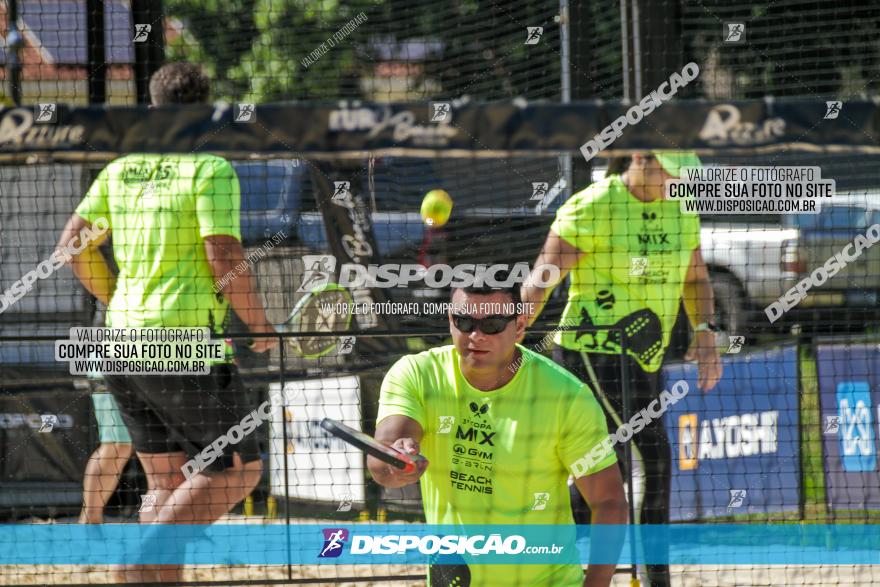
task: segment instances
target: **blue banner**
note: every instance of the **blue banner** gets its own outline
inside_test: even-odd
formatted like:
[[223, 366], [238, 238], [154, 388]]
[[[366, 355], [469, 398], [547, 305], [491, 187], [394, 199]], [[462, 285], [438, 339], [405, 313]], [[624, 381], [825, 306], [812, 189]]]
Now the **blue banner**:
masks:
[[876, 344], [818, 344], [816, 355], [820, 397], [826, 491], [829, 508], [837, 510], [852, 510], [880, 509], [880, 476], [878, 472], [877, 441], [880, 434], [878, 427], [880, 403], [880, 351]]
[[0, 565], [177, 564], [266, 565], [363, 564], [588, 564], [717, 564], [728, 565], [761, 564], [880, 564], [880, 525], [727, 525], [601, 526], [431, 526], [419, 524], [281, 525], [149, 525], [127, 524], [82, 525], [21, 525], [0, 525]]
[[672, 450], [673, 465], [671, 516], [672, 521], [691, 521], [729, 515], [794, 511], [799, 509], [800, 481], [800, 464], [797, 347], [789, 347], [740, 355], [726, 355], [722, 358], [724, 374], [717, 386], [707, 393], [697, 388], [697, 367], [693, 364], [668, 365], [664, 370], [664, 390], [683, 378], [691, 391], [684, 399], [671, 406], [664, 416]]

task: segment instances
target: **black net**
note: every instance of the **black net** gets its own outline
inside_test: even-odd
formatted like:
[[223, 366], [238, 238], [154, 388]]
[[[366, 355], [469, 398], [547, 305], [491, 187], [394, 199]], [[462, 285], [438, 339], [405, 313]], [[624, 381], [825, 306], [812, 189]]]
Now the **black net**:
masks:
[[[5, 560], [0, 583], [78, 584], [156, 579], [200, 584], [342, 582], [434, 584], [580, 584], [580, 570], [561, 569], [559, 581], [541, 578], [542, 565], [487, 569], [479, 565], [357, 564], [348, 541], [338, 565], [314, 564], [338, 546], [339, 527], [368, 532], [383, 523], [566, 524], [614, 523], [770, 527], [873, 525], [880, 507], [877, 469], [880, 285], [880, 186], [875, 103], [877, 8], [866, 3], [772, 2], [765, 7], [726, 2], [391, 2], [307, 3], [291, 1], [175, 2], [18, 2], [19, 68], [10, 25], [6, 30], [6, 104], [0, 124], [0, 520], [34, 532], [9, 551], [34, 555]], [[232, 539], [213, 536], [213, 562], [119, 576], [101, 557], [86, 559], [89, 541], [73, 534], [61, 560], [37, 538], [39, 527], [118, 523], [129, 529], [155, 522], [285, 529], [274, 543]], [[765, 541], [754, 539], [720, 565], [706, 564], [698, 546], [661, 565], [681, 544], [654, 545], [650, 561], [624, 556], [613, 583], [862, 585], [878, 581], [867, 557], [832, 565], [819, 543], [806, 563], [760, 559]], [[205, 327], [225, 360], [195, 380], [176, 373], [135, 378], [111, 374], [95, 348], [73, 358], [58, 355], [80, 327]], [[667, 175], [689, 176], [655, 149], [697, 150], [703, 170], [812, 168], [817, 176], [806, 181], [757, 179], [758, 190], [725, 209], [685, 215], [686, 202], [661, 202]], [[463, 292], [450, 285], [456, 270], [483, 275], [495, 265], [530, 270], [542, 260], [566, 278], [524, 294], [543, 308], [507, 364], [481, 370], [512, 337], [508, 310], [466, 310], [469, 302], [507, 303], [507, 293]], [[328, 417], [392, 444], [415, 434], [431, 463], [421, 483], [396, 483], [385, 468], [320, 425]], [[197, 62], [209, 77], [213, 106], [131, 107], [147, 99], [147, 78], [163, 61]], [[586, 503], [590, 476], [618, 470], [607, 505]], [[54, 251], [74, 236], [96, 243], [63, 267]], [[796, 192], [791, 183], [815, 195], [793, 197], [801, 208], [756, 209]], [[700, 73], [664, 97], [690, 60]], [[820, 179], [835, 181], [833, 197], [819, 197]], [[657, 103], [632, 106], [666, 83]], [[171, 486], [167, 493], [148, 486], [146, 474]], [[464, 303], [463, 315], [449, 322], [452, 301]], [[128, 107], [75, 108], [92, 101]], [[823, 203], [818, 215], [802, 206], [809, 200]], [[712, 386], [714, 356], [724, 371]], [[389, 414], [411, 428], [389, 428]], [[313, 524], [316, 536], [292, 538]], [[703, 178], [693, 185], [735, 183]]]

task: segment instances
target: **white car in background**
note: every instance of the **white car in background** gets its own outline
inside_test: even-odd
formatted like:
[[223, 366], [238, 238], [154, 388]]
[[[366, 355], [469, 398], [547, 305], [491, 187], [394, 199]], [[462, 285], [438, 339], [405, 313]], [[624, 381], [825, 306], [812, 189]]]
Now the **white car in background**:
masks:
[[[704, 219], [702, 231], [702, 253], [711, 273], [719, 321], [732, 334], [769, 326], [771, 322], [764, 311], [767, 306], [841, 250], [859, 234], [864, 235], [868, 227], [880, 223], [880, 192], [839, 193], [823, 204], [820, 213], [783, 215], [775, 224], [740, 224]], [[799, 324], [805, 329], [843, 330], [862, 327], [867, 323], [875, 323], [880, 315], [880, 247], [865, 249], [859, 257], [822, 285], [811, 289], [806, 297], [778, 321], [785, 325]]]

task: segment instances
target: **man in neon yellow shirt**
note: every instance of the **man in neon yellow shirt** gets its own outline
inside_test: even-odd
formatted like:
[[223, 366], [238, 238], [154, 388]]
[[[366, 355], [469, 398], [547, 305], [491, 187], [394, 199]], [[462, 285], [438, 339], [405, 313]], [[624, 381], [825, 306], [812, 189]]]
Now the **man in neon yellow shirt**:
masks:
[[[115, 160], [102, 170], [68, 222], [58, 244], [67, 248], [81, 232], [101, 220], [111, 226], [101, 239], [92, 240], [70, 260], [73, 271], [87, 289], [108, 307], [106, 326], [116, 328], [209, 328], [215, 337], [221, 337], [230, 306], [253, 332], [273, 333], [246, 262], [240, 240], [240, 189], [237, 175], [228, 161], [208, 153], [182, 154], [132, 154]], [[149, 374], [139, 375], [105, 374], [105, 380], [118, 405], [147, 478], [149, 490], [139, 515], [142, 523], [210, 523], [220, 518], [253, 490], [263, 473], [258, 444], [253, 432], [213, 453], [215, 458], [195, 475], [184, 476], [184, 465], [237, 425], [256, 407], [249, 401], [228, 346], [225, 358], [212, 362], [210, 373], [202, 375]], [[182, 61], [163, 66], [150, 79], [152, 105], [208, 103], [210, 82], [197, 66]], [[181, 580], [181, 568], [169, 565], [159, 569], [124, 570], [119, 580], [138, 583]], [[98, 247], [111, 235], [119, 274], [115, 276]], [[277, 338], [259, 338], [251, 347], [257, 353], [277, 345]], [[226, 285], [215, 293], [215, 283]]]
[[[527, 317], [514, 311], [520, 301], [518, 287], [508, 289], [470, 288], [453, 290], [450, 330], [454, 344], [403, 357], [390, 370], [382, 383], [376, 439], [408, 454], [421, 454], [426, 458], [417, 471], [407, 474], [369, 456], [367, 464], [375, 480], [386, 487], [400, 487], [420, 481], [426, 520], [430, 524], [573, 524], [567, 480], [574, 473], [576, 486], [593, 509], [593, 524], [625, 524], [627, 517], [621, 478], [613, 451], [586, 471], [575, 469], [574, 464], [609, 435], [603, 414], [589, 388], [550, 360], [517, 344], [523, 337]], [[579, 565], [549, 562], [537, 565], [471, 565], [450, 578], [448, 569], [432, 564], [428, 578], [432, 585], [451, 584], [467, 587], [532, 585], [575, 586], [608, 586], [615, 565], [590, 565], [585, 576]]]
[[[593, 387], [605, 409], [610, 427], [617, 428], [623, 421], [623, 394], [621, 378], [621, 336], [627, 342], [631, 399], [630, 418], [658, 398], [661, 390], [659, 372], [682, 299], [696, 334], [685, 358], [698, 360], [698, 385], [705, 390], [713, 388], [723, 373], [714, 340], [713, 294], [707, 269], [700, 252], [700, 225], [698, 215], [683, 214], [678, 201], [664, 199], [665, 181], [681, 176], [681, 168], [702, 166], [696, 155], [689, 152], [638, 153], [624, 160], [612, 161], [607, 177], [574, 195], [559, 210], [535, 266], [547, 263], [560, 267], [559, 283], [571, 272], [569, 298], [559, 325], [569, 329], [556, 332], [554, 359]], [[652, 420], [632, 439], [645, 476], [644, 495], [635, 497], [642, 507], [636, 513], [637, 523], [668, 524], [672, 463], [668, 438], [662, 418]], [[536, 310], [529, 318], [529, 325], [536, 319], [555, 284], [545, 287], [530, 285], [522, 289], [523, 300]], [[668, 566], [648, 565], [647, 572], [652, 587], [669, 586]], [[577, 506], [578, 495], [571, 496]], [[610, 329], [597, 331], [599, 325]]]

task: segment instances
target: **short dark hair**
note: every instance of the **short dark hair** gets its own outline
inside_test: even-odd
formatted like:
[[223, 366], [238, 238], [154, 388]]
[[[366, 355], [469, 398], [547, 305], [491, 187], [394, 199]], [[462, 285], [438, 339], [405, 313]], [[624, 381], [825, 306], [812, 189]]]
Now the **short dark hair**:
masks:
[[629, 167], [632, 161], [632, 156], [621, 156], [619, 157], [613, 157], [609, 160], [606, 173], [606, 177], [613, 175], [619, 175], [625, 172]]
[[[521, 307], [522, 298], [521, 297], [521, 283], [516, 282], [509, 286], [494, 287], [489, 285], [484, 282], [482, 285], [475, 285], [464, 287], [453, 288], [452, 291], [453, 296], [456, 289], [462, 289], [466, 294], [491, 295], [495, 293], [505, 293], [511, 296], [513, 302], [516, 306]], [[507, 283], [511, 276], [511, 273], [508, 269], [503, 271], [498, 271], [494, 276], [494, 281], [501, 283]]]
[[158, 69], [151, 77], [149, 85], [150, 94], [153, 104], [160, 106], [168, 104], [200, 104], [208, 102], [210, 95], [210, 80], [202, 71], [200, 67], [188, 62], [182, 61], [167, 64]]

